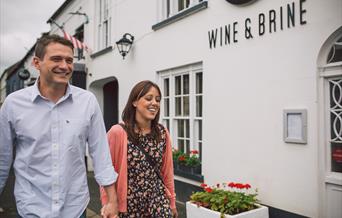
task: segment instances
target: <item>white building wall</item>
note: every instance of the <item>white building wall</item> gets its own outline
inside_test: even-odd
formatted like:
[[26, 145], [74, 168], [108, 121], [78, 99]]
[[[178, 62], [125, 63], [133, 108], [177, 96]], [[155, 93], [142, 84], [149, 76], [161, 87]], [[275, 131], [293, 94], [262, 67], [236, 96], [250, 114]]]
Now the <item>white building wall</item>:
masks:
[[[74, 0], [56, 17], [55, 20], [60, 26], [64, 26], [64, 30], [71, 35], [74, 35], [76, 29], [82, 25], [86, 20], [85, 16], [79, 15], [73, 15], [69, 13], [73, 12], [77, 12], [78, 11], [82, 13], [86, 12], [88, 14], [90, 10], [88, 4], [90, 4], [89, 1], [79, 0]], [[51, 27], [50, 34], [58, 34], [62, 36], [64, 36], [62, 32], [57, 26], [52, 23]], [[87, 35], [86, 33], [85, 36]]]
[[[319, 50], [325, 41], [342, 23], [342, 2], [338, 0], [321, 1], [317, 0], [304, 1], [303, 6], [306, 11], [304, 15], [305, 25], [299, 25], [299, 13], [296, 12], [295, 27], [287, 28], [284, 19], [284, 29], [269, 34], [267, 27], [264, 36], [258, 36], [257, 32], [252, 32], [254, 39], [244, 39], [243, 25], [246, 18], [251, 18], [253, 31], [257, 30], [256, 24], [259, 13], [267, 13], [272, 9], [276, 10], [279, 17], [279, 7], [284, 7], [284, 17], [287, 4], [294, 2], [297, 11], [299, 7], [299, 0], [285, 1], [278, 0], [268, 1], [259, 0], [248, 6], [239, 7], [232, 5], [225, 1], [209, 1], [207, 9], [155, 31], [150, 28], [158, 21], [157, 0], [153, 1], [113, 0], [112, 21], [112, 42], [118, 41], [126, 31], [136, 37], [132, 49], [124, 61], [115, 47], [112, 52], [93, 58], [87, 58], [87, 69], [92, 75], [87, 77], [88, 86], [102, 79], [115, 76], [119, 84], [119, 107], [120, 115], [133, 85], [143, 79], [158, 80], [158, 71], [201, 61], [203, 62], [204, 104], [204, 133], [202, 173], [207, 184], [230, 181], [250, 183], [259, 190], [259, 197], [264, 204], [310, 217], [318, 217], [319, 212], [318, 179], [318, 148], [323, 145], [318, 144], [317, 134], [320, 130], [317, 121], [317, 62]], [[306, 109], [308, 113], [308, 143], [304, 145], [283, 143], [283, 109]], [[208, 31], [230, 24], [237, 21], [239, 25], [238, 42], [210, 49], [208, 41]], [[95, 24], [87, 26], [87, 40], [91, 47], [95, 47]], [[102, 92], [99, 87], [96, 92]]]

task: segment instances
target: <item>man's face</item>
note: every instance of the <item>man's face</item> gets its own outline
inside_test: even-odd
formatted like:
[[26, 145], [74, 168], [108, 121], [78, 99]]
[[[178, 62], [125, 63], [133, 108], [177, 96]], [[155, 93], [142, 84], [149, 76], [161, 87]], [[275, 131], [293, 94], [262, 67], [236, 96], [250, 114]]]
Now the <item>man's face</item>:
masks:
[[73, 52], [71, 48], [62, 44], [58, 43], [50, 43], [46, 48], [45, 56], [41, 59], [37, 57], [34, 57], [33, 62], [35, 66], [40, 72], [40, 83], [45, 85], [51, 87], [65, 86], [71, 78], [73, 70]]

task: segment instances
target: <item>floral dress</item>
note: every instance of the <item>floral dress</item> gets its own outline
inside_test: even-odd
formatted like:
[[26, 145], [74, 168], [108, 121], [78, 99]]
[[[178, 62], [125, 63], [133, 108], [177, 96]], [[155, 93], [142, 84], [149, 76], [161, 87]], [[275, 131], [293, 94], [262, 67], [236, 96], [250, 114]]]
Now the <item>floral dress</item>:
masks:
[[[147, 160], [145, 154], [137, 147], [132, 144], [132, 142], [128, 141], [127, 157], [128, 165], [128, 179], [127, 202], [127, 213], [120, 213], [118, 217], [123, 218], [171, 218], [172, 216], [170, 206], [170, 202], [167, 196], [166, 197], [164, 186], [161, 180], [156, 173], [151, 165]], [[148, 134], [140, 136], [140, 145], [154, 160], [157, 165], [160, 173], [160, 171], [162, 164], [162, 157], [166, 147], [166, 131], [161, 125], [160, 128], [162, 139], [159, 143]]]

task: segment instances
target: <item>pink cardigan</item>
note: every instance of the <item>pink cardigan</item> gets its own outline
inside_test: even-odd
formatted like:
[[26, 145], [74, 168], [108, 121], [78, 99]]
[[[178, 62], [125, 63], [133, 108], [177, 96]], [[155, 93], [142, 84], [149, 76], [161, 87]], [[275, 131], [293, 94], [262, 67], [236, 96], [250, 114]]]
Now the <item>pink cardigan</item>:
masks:
[[[115, 185], [117, 193], [118, 199], [118, 210], [121, 212], [127, 212], [127, 135], [124, 129], [119, 125], [115, 125], [108, 131], [107, 135], [110, 148], [110, 153], [112, 158], [112, 162], [116, 172], [118, 173], [118, 177]], [[172, 154], [172, 148], [169, 133], [166, 129], [166, 147], [165, 152], [163, 155], [162, 162], [161, 175], [165, 184], [166, 193], [170, 200], [170, 206], [172, 209], [176, 208], [175, 200], [174, 183], [173, 165]], [[104, 187], [100, 187], [100, 191], [102, 206], [108, 201], [107, 196], [103, 188]]]

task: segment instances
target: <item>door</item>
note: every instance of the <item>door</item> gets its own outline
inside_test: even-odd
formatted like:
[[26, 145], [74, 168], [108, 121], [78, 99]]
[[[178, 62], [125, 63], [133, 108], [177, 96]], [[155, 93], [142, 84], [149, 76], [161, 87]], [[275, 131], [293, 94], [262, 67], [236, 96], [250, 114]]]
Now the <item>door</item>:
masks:
[[327, 134], [325, 146], [326, 154], [325, 152], [326, 160], [325, 185], [326, 199], [326, 217], [333, 218], [342, 218], [342, 66], [338, 69], [333, 70], [334, 75], [339, 75], [329, 78], [327, 78], [325, 82], [326, 86], [326, 95], [328, 99], [326, 99], [326, 112], [327, 116], [326, 118]]
[[116, 80], [106, 83], [103, 87], [103, 97], [104, 95], [103, 106], [104, 120], [105, 124], [106, 130], [107, 132], [113, 125], [118, 123], [118, 84], [117, 80]]
[[322, 132], [322, 137], [323, 139], [320, 144], [320, 156], [323, 164], [321, 169], [322, 187], [323, 191], [321, 201], [323, 206], [321, 216], [325, 218], [342, 218], [342, 27], [338, 32], [337, 36], [333, 42], [329, 47], [329, 51], [325, 60], [326, 61], [324, 65], [320, 70], [319, 80], [322, 82], [322, 96], [322, 111], [321, 109], [323, 125], [319, 127]]

